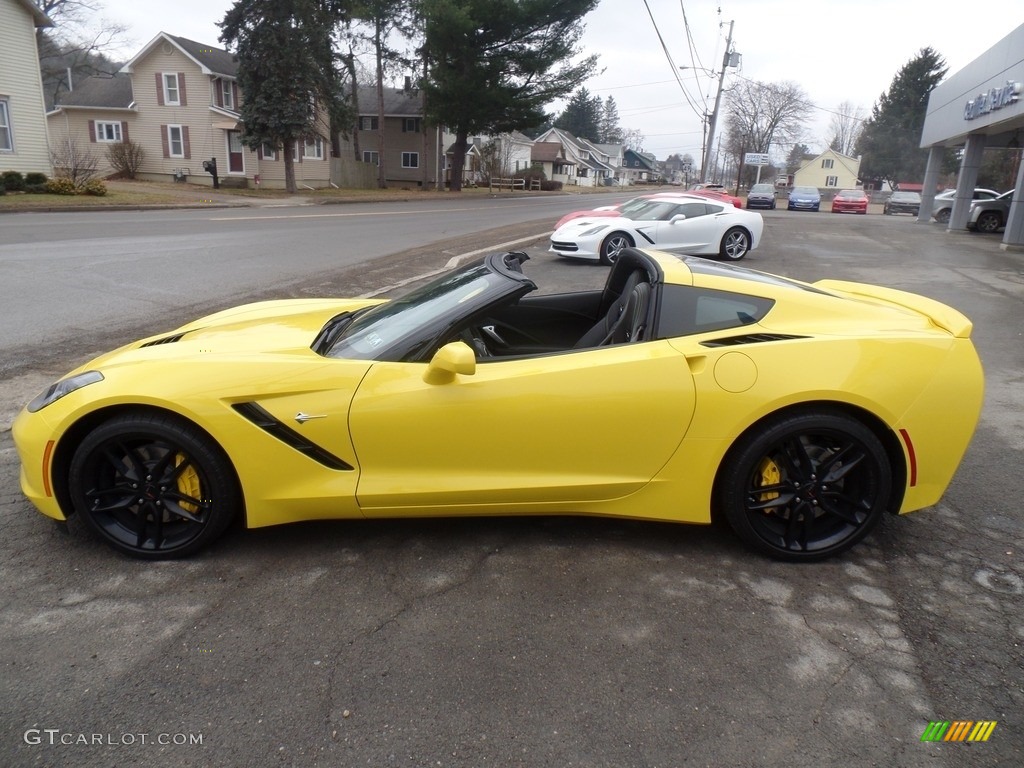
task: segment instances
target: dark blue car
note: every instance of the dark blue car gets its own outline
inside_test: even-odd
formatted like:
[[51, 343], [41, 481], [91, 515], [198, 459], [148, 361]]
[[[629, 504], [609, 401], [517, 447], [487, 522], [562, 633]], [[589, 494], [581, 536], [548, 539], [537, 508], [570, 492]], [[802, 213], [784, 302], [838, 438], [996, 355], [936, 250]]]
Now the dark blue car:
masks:
[[821, 198], [818, 189], [813, 187], [799, 186], [793, 189], [789, 194], [787, 210], [807, 210], [818, 212], [820, 208], [820, 202]]

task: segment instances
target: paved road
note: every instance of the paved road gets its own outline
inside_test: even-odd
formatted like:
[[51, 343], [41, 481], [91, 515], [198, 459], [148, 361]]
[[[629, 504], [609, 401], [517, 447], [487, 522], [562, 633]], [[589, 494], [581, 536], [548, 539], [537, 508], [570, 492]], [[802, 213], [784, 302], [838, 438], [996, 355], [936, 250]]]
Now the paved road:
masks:
[[350, 204], [299, 207], [154, 211], [4, 214], [0, 219], [0, 352], [0, 373], [35, 359], [41, 347], [65, 348], [92, 342], [97, 333], [138, 328], [141, 323], [165, 325], [177, 317], [208, 313], [212, 308], [230, 305], [263, 291], [303, 290], [344, 268], [363, 264], [385, 255], [419, 247], [423, 260], [439, 267], [449, 258], [441, 244], [430, 251], [429, 246], [501, 227], [536, 221], [528, 232], [545, 233], [561, 213], [587, 205], [614, 202], [632, 196], [622, 192], [590, 195], [493, 199], [474, 197], [426, 202]]
[[[748, 266], [811, 279], [827, 276], [872, 280], [949, 300], [973, 317], [989, 390], [979, 432], [947, 497], [935, 508], [890, 521], [846, 558], [806, 567], [778, 564], [749, 553], [724, 531], [622, 521], [559, 518], [309, 524], [233, 534], [209, 553], [183, 563], [143, 564], [118, 557], [75, 531], [63, 535], [20, 499], [9, 433], [0, 434], [0, 576], [7, 586], [0, 604], [0, 765], [570, 766], [1019, 766], [1024, 764], [1024, 570], [1020, 555], [1024, 531], [1014, 490], [1024, 454], [1024, 366], [1021, 255], [1002, 252], [993, 238], [952, 234], [902, 218], [766, 213], [767, 236]], [[317, 294], [343, 286], [389, 285], [427, 265], [422, 251], [332, 271], [281, 292]], [[552, 290], [601, 283], [603, 269], [555, 260], [537, 243], [527, 268]], [[925, 745], [919, 738], [929, 720], [998, 720], [989, 743]], [[0, 409], [10, 415], [49, 379], [52, 357], [0, 381]], [[441, 249], [457, 253], [482, 243], [476, 235]], [[514, 239], [508, 227], [493, 239]]]

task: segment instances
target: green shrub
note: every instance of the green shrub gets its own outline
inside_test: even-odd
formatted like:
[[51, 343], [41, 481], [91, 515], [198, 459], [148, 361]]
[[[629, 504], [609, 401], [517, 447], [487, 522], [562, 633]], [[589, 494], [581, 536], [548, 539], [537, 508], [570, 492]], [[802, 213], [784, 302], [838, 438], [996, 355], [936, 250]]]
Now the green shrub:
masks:
[[46, 183], [32, 184], [26, 183], [25, 190], [23, 190], [27, 193], [36, 194], [43, 194], [47, 192]]
[[50, 194], [67, 195], [74, 195], [79, 192], [73, 180], [69, 178], [62, 177], [49, 180], [45, 185], [45, 191]]
[[563, 188], [563, 182], [551, 180], [541, 180], [540, 190], [545, 191], [561, 191]]
[[92, 179], [85, 183], [79, 190], [80, 193], [92, 196], [105, 196], [107, 193], [107, 188], [104, 182], [99, 179]]
[[36, 172], [30, 172], [25, 175], [24, 179], [26, 187], [45, 185], [48, 180], [46, 173]]
[[6, 191], [23, 191], [25, 184], [24, 176], [19, 171], [10, 170], [4, 172], [0, 178], [0, 184], [4, 187]]

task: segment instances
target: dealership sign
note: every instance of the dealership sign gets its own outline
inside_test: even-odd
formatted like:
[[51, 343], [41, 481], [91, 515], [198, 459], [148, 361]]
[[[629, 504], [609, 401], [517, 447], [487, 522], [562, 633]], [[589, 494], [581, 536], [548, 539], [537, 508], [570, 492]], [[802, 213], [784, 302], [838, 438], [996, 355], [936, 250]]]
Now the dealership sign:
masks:
[[966, 102], [964, 110], [964, 120], [972, 120], [1012, 104], [1018, 102], [1022, 89], [1022, 82], [1007, 81], [1003, 88], [993, 88], [986, 92], [979, 93], [975, 98]]

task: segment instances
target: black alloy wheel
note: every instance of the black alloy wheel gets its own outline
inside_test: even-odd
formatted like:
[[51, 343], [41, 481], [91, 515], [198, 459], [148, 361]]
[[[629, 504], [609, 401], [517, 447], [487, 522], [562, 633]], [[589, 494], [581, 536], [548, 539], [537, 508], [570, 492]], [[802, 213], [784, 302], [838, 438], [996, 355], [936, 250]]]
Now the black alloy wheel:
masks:
[[784, 416], [769, 421], [739, 441], [727, 456], [718, 480], [718, 501], [722, 512], [737, 535], [751, 547], [774, 558], [789, 561], [817, 561], [845, 552], [870, 533], [887, 509], [892, 485], [892, 471], [885, 450], [877, 436], [861, 422], [837, 411]]
[[623, 232], [613, 232], [605, 238], [600, 249], [600, 263], [607, 265], [613, 265], [617, 259], [619, 254], [623, 249], [634, 245], [632, 238], [627, 234]]
[[118, 416], [100, 425], [84, 438], [72, 457], [69, 472], [69, 489], [74, 506], [93, 533], [112, 547], [135, 558], [153, 560], [190, 556], [219, 537], [240, 511], [240, 498], [234, 473], [222, 451], [194, 426], [167, 416], [144, 414]]

